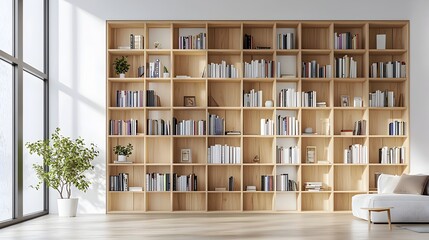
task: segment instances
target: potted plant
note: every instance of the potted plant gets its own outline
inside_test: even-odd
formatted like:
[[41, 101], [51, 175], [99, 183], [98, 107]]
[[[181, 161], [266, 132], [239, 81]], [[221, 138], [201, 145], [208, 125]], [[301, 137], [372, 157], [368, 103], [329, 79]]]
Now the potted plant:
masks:
[[169, 78], [169, 74], [168, 70], [166, 66], [164, 66], [164, 70], [163, 75], [164, 78]]
[[115, 70], [116, 74], [119, 74], [120, 78], [125, 78], [125, 73], [129, 71], [130, 64], [128, 64], [127, 59], [127, 58], [123, 56], [120, 58], [116, 58], [113, 65], [115, 66]]
[[113, 148], [115, 154], [118, 155], [118, 161], [122, 162], [126, 162], [128, 157], [132, 154], [133, 147], [129, 142], [127, 146], [118, 145]]
[[[48, 186], [58, 191], [60, 198], [58, 198], [58, 210], [59, 216], [75, 217], [78, 204], [78, 198], [71, 198], [72, 185], [81, 191], [86, 192], [91, 182], [86, 179], [85, 174], [87, 170], [91, 170], [95, 167], [90, 162], [99, 155], [99, 151], [96, 150], [96, 146], [92, 143], [87, 147], [82, 138], [73, 140], [68, 137], [60, 136], [60, 129], [56, 128], [50, 139], [46, 140], [40, 140], [32, 143], [28, 142], [24, 145], [29, 149], [30, 154], [36, 154], [44, 158], [44, 164], [33, 164], [33, 168], [36, 172], [39, 182], [33, 187], [39, 189], [44, 183]], [[49, 171], [44, 171], [46, 166]]]

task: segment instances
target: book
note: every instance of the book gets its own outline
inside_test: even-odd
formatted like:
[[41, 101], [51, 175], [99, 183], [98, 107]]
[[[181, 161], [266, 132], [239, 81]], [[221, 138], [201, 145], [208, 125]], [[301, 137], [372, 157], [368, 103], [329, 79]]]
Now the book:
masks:
[[143, 187], [129, 187], [129, 191], [135, 192], [142, 191], [143, 191]]
[[386, 34], [377, 34], [376, 37], [376, 49], [386, 49]]

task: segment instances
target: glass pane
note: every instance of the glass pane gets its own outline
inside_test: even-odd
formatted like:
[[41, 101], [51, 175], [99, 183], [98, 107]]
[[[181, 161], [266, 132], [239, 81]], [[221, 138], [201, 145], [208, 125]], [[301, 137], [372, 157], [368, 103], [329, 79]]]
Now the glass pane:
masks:
[[44, 38], [44, 0], [24, 0], [23, 3], [23, 57], [25, 62], [41, 71], [44, 71], [44, 46], [43, 42]]
[[[44, 135], [44, 82], [41, 80], [26, 72], [24, 72], [23, 85], [23, 143], [32, 142], [43, 139]], [[24, 148], [23, 155], [23, 210], [24, 216], [35, 212], [39, 212], [43, 210], [43, 189], [37, 190], [29, 186], [37, 184], [38, 180], [32, 167], [33, 163], [42, 164], [44, 159], [36, 155], [30, 155], [26, 147]]]
[[0, 183], [0, 222], [12, 218], [13, 206], [12, 202], [13, 200], [13, 135], [13, 66], [0, 60], [0, 103], [0, 174], [1, 178]]
[[13, 31], [13, 6], [12, 1], [14, 0], [0, 0], [0, 33], [1, 31], [0, 38], [0, 49], [11, 55], [12, 55], [12, 51]]

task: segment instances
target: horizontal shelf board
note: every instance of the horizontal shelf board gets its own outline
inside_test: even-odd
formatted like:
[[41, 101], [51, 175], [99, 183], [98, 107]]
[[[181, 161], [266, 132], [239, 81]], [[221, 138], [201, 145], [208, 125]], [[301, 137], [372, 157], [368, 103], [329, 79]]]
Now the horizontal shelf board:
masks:
[[362, 164], [358, 163], [360, 164], [356, 164], [348, 163], [349, 164], [341, 163], [335, 163], [332, 165], [340, 167], [343, 166], [348, 166], [346, 167], [351, 166], [357, 166], [355, 167], [362, 166], [366, 166], [369, 164]]
[[300, 79], [304, 82], [324, 82], [328, 83], [333, 79], [331, 78], [302, 78]]
[[263, 166], [274, 166], [277, 164], [273, 163], [243, 163], [243, 166], [250, 166], [254, 167]]
[[134, 192], [130, 191], [108, 191], [109, 194], [131, 194]]
[[368, 108], [364, 107], [334, 107], [334, 110], [359, 110], [363, 111], [361, 110], [365, 110]]
[[302, 49], [301, 51], [302, 55], [329, 55], [331, 52], [331, 50], [329, 49]]
[[304, 138], [331, 138], [332, 136], [333, 135], [328, 135], [312, 134], [302, 134], [301, 137]]
[[144, 83], [145, 79], [143, 78], [108, 78], [108, 81], [114, 83]]
[[333, 108], [328, 106], [326, 107], [301, 107], [302, 110], [307, 110], [316, 111], [320, 110], [321, 111], [329, 111]]
[[234, 83], [241, 83], [241, 78], [207, 78], [207, 79], [209, 82], [210, 83], [222, 82], [223, 83], [227, 82]]
[[276, 194], [295, 194], [299, 193], [299, 191], [276, 191]]
[[173, 49], [147, 49], [146, 52], [149, 55], [170, 55], [172, 50]]
[[146, 82], [150, 82], [153, 83], [157, 82], [164, 83], [170, 83], [172, 79], [173, 78], [146, 78]]
[[210, 58], [210, 55], [241, 55], [241, 49], [208, 49], [208, 52]]
[[151, 111], [168, 111], [172, 109], [172, 107], [146, 107], [146, 110]]
[[370, 83], [373, 82], [403, 82], [407, 81], [407, 78], [369, 78]]
[[275, 51], [277, 56], [291, 56], [298, 55], [300, 53], [300, 49], [276, 49]]
[[276, 78], [276, 81], [281, 83], [284, 82], [299, 82], [300, 78], [294, 77], [286, 77], [282, 78]]
[[211, 163], [206, 164], [210, 167], [211, 166], [222, 166], [226, 167], [230, 166], [237, 167], [241, 167], [241, 163], [237, 164], [227, 164]]
[[144, 211], [138, 211], [134, 210], [124, 211], [111, 210], [106, 213], [111, 214], [138, 214], [147, 213]]
[[146, 136], [143, 134], [140, 134], [136, 135], [108, 135], [109, 138], [143, 138]]
[[146, 138], [172, 138], [173, 135], [146, 135]]
[[270, 55], [274, 54], [275, 50], [273, 49], [243, 49], [243, 54], [246, 55]]
[[276, 136], [274, 135], [241, 135], [245, 138], [273, 138]]
[[174, 139], [175, 138], [206, 138], [206, 135], [172, 135]]
[[183, 78], [179, 78], [175, 77], [174, 79], [173, 77], [173, 83], [195, 83], [202, 82], [202, 83], [206, 82], [206, 78], [195, 77]]
[[145, 51], [144, 49], [108, 49], [108, 53], [114, 55], [144, 55]]
[[337, 193], [366, 193], [369, 191], [363, 190], [346, 190], [344, 191], [340, 190], [335, 190], [332, 192]]
[[208, 138], [239, 138], [243, 135], [240, 134], [238, 135], [207, 135]]
[[206, 110], [206, 107], [182, 107], [176, 106], [171, 109], [175, 110]]
[[366, 50], [364, 49], [335, 49], [334, 52], [334, 54], [338, 55], [343, 54], [351, 54], [362, 55], [366, 53]]
[[207, 192], [205, 191], [173, 191], [172, 190], [173, 194], [184, 193], [199, 194], [204, 194]]
[[364, 78], [360, 77], [358, 78], [334, 78], [334, 82], [341, 82], [348, 83], [346, 82], [353, 83], [361, 83], [365, 82], [367, 78]]
[[401, 166], [406, 167], [409, 165], [407, 164], [387, 164], [373, 163], [368, 164], [371, 166], [381, 166], [385, 167], [390, 166]]
[[369, 135], [370, 138], [406, 138], [409, 136], [405, 135]]
[[146, 166], [169, 166], [172, 164], [170, 163], [146, 163]]
[[243, 110], [275, 110], [275, 108], [273, 107], [243, 107]]
[[366, 135], [334, 135], [334, 138], [365, 138], [368, 136]]
[[288, 164], [276, 163], [276, 166], [299, 166], [302, 164]]
[[272, 194], [276, 192], [274, 191], [247, 191], [243, 190], [243, 193], [246, 194], [252, 193], [263, 194]]
[[330, 194], [333, 192], [329, 190], [327, 191], [301, 191], [302, 194]]
[[275, 107], [276, 110], [299, 110], [302, 108], [298, 107]]
[[236, 194], [241, 194], [242, 191], [206, 191], [209, 193], [214, 194], [218, 193], [222, 193], [225, 194], [223, 193]]
[[108, 166], [143, 166], [146, 164], [142, 163], [121, 163], [123, 164], [119, 163], [108, 163]]
[[369, 110], [383, 110], [387, 111], [396, 110], [407, 110], [407, 108], [405, 107], [369, 107]]
[[240, 110], [243, 108], [238, 106], [232, 107], [220, 106], [218, 107], [207, 107], [208, 110]]
[[400, 55], [408, 52], [407, 51], [406, 49], [369, 49], [370, 56], [371, 55]]
[[276, 138], [298, 138], [301, 136], [299, 135], [275, 135]]
[[146, 194], [168, 194], [172, 193], [172, 191], [146, 191]]
[[310, 165], [310, 167], [325, 166], [331, 166], [334, 164], [330, 163], [325, 163], [321, 164], [317, 163], [302, 163], [301, 166], [305, 167], [309, 167]]
[[197, 55], [202, 56], [207, 54], [207, 50], [205, 49], [173, 49], [172, 51], [174, 55]]
[[205, 166], [208, 164], [204, 163], [173, 163], [173, 166]]
[[262, 78], [243, 78], [243, 82], [274, 82], [275, 80], [275, 78], [264, 78], [260, 77]]
[[146, 108], [144, 107], [109, 107], [108, 110], [124, 111], [131, 110], [143, 110]]

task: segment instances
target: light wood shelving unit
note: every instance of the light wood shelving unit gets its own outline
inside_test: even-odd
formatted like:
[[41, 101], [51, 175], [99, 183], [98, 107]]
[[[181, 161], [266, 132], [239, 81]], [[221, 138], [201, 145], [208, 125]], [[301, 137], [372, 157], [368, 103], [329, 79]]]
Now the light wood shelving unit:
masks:
[[[107, 80], [106, 98], [107, 124], [107, 157], [106, 161], [107, 213], [182, 212], [342, 212], [351, 210], [351, 197], [357, 194], [376, 192], [375, 173], [403, 174], [409, 171], [409, 72], [409, 21], [107, 21]], [[226, 130], [239, 130], [242, 135], [165, 136], [147, 135], [147, 118], [207, 120], [208, 113], [224, 117]], [[129, 173], [129, 186], [146, 187], [145, 175], [152, 172], [186, 174], [195, 173], [198, 177], [197, 191], [183, 192], [170, 191], [162, 192], [143, 191], [139, 192], [109, 191], [109, 176], [122, 172]], [[346, 55], [351, 56], [358, 62], [357, 78], [301, 78], [301, 63], [316, 60], [322, 65], [329, 64], [334, 67], [334, 59]], [[282, 73], [295, 74], [294, 78], [243, 78], [244, 62], [255, 59], [263, 59], [287, 62], [282, 68]], [[260, 118], [268, 118], [274, 120], [278, 114], [296, 116], [300, 124], [300, 134], [295, 136], [260, 136]], [[328, 107], [278, 107], [278, 94], [281, 88], [292, 88], [301, 91], [317, 90], [317, 100], [326, 102]], [[143, 90], [146, 105], [146, 92], [149, 88], [159, 94], [161, 106], [132, 108], [116, 107], [116, 90]], [[215, 143], [241, 147], [241, 164], [207, 164], [207, 148]], [[406, 62], [407, 69], [406, 78], [370, 78], [370, 65], [374, 62], [398, 61]], [[275, 175], [288, 172], [290, 178], [298, 183], [298, 191], [261, 191], [261, 175]], [[393, 90], [396, 96], [403, 95], [403, 107], [368, 108], [368, 92], [385, 89]], [[207, 78], [207, 74], [202, 75], [208, 63], [219, 63], [223, 60], [239, 69], [239, 78]], [[405, 146], [406, 158], [404, 164], [379, 164], [377, 151], [383, 146]], [[109, 120], [127, 119], [138, 119], [138, 136], [123, 136], [109, 135]], [[368, 164], [343, 164], [343, 152], [349, 145], [358, 143], [368, 147]], [[194, 34], [205, 32], [207, 49], [189, 50], [178, 49], [179, 35], [184, 32]], [[301, 159], [299, 164], [276, 164], [276, 149], [277, 145], [299, 147]], [[350, 32], [359, 35], [359, 49], [340, 50], [334, 49], [334, 32]], [[274, 107], [243, 107], [243, 93], [252, 89], [263, 90], [263, 101], [274, 100]], [[112, 150], [115, 145], [134, 145], [134, 152], [129, 158], [133, 164], [114, 164], [116, 157]], [[148, 64], [159, 58], [170, 72], [170, 78], [147, 78]], [[285, 50], [277, 49], [277, 34], [285, 31], [294, 31], [296, 49]], [[127, 56], [131, 67], [125, 78], [120, 78], [114, 73], [113, 62], [119, 56]], [[388, 122], [399, 118], [406, 122], [406, 136], [388, 136]], [[368, 122], [365, 135], [353, 136], [340, 135], [341, 129], [352, 129], [354, 122], [363, 119]], [[121, 46], [129, 46], [130, 33], [144, 35], [144, 49], [117, 49]], [[363, 97], [363, 107], [341, 107], [340, 95]], [[321, 132], [322, 124], [319, 119], [329, 119], [330, 126], [329, 135], [303, 135], [304, 129], [311, 126], [316, 132]], [[307, 146], [317, 146], [317, 160], [328, 161], [311, 164], [305, 163], [305, 150]], [[269, 47], [270, 49], [243, 49], [243, 38], [245, 34], [252, 34], [255, 45]], [[320, 192], [305, 192], [306, 181], [322, 181], [325, 189]], [[181, 148], [190, 148], [192, 152], [192, 164], [180, 163], [180, 152]], [[386, 34], [386, 50], [376, 50], [376, 36], [379, 32]], [[196, 96], [196, 107], [183, 107], [183, 96]], [[216, 186], [228, 188], [228, 179], [234, 175], [234, 191], [215, 191]], [[137, 73], [138, 66], [145, 66], [145, 77], [138, 78]], [[257, 186], [257, 192], [245, 192], [247, 184]], [[160, 42], [161, 49], [154, 49], [154, 41]], [[252, 163], [255, 155], [259, 155], [260, 163]], [[188, 75], [192, 78], [176, 78], [177, 75]]]

